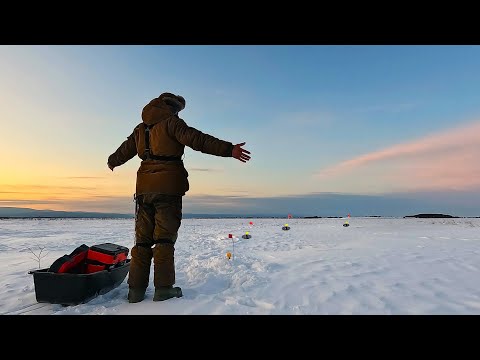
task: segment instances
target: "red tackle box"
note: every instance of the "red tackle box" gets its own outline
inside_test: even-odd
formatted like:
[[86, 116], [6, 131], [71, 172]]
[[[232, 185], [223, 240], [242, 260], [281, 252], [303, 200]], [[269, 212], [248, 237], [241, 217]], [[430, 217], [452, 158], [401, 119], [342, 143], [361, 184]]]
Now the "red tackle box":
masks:
[[127, 247], [111, 243], [102, 243], [104, 244], [94, 245], [89, 248], [86, 260], [86, 274], [93, 273], [99, 271], [111, 269], [115, 267], [122, 266], [126, 262], [129, 251]]

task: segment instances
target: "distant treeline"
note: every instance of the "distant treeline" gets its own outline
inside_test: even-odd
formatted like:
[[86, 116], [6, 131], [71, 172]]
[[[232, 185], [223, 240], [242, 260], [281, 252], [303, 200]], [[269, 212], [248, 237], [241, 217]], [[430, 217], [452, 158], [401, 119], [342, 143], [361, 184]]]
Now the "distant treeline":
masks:
[[[81, 219], [85, 220], [90, 219], [102, 220], [129, 219], [134, 219], [134, 215], [126, 215], [120, 214], [120, 216], [115, 214], [104, 216], [90, 216], [86, 214], [82, 216], [77, 216], [68, 214], [70, 215], [50, 216], [0, 216], [0, 220], [15, 219], [28, 219], [32, 220], [37, 219], [59, 220], [64, 219]], [[186, 219], [283, 219], [287, 220], [287, 216], [264, 216], [260, 215], [256, 216], [242, 216], [234, 215], [212, 214], [184, 214], [183, 218]], [[444, 214], [418, 214], [414, 215], [407, 215], [402, 218], [480, 218], [480, 216], [474, 217], [467, 217], [455, 216]], [[339, 219], [346, 218], [346, 216], [298, 216], [291, 219]], [[358, 216], [356, 217], [371, 218], [391, 218], [390, 216], [371, 215], [367, 216]]]
[[460, 218], [457, 216], [455, 216], [443, 214], [418, 214], [414, 215], [410, 215], [403, 217], [406, 218]]
[[0, 216], [0, 220], [15, 219], [21, 219], [34, 220], [38, 219], [45, 220], [45, 219], [50, 220], [65, 220], [63, 219], [76, 220], [117, 220], [134, 219], [134, 216], [117, 217], [113, 217], [83, 216], [30, 216], [32, 217], [26, 216], [23, 217], [19, 216]]

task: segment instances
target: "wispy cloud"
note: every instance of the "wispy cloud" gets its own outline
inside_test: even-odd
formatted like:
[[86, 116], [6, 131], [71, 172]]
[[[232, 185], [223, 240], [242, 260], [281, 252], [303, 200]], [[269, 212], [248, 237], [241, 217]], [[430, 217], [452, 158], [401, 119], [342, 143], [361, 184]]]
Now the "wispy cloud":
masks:
[[326, 111], [300, 111], [296, 112], [292, 112], [284, 114], [278, 119], [275, 120], [275, 127], [280, 128], [288, 127], [307, 126], [330, 125], [334, 123], [335, 117], [333, 113]]
[[419, 105], [412, 103], [400, 103], [398, 104], [391, 104], [375, 105], [367, 106], [355, 109], [352, 110], [352, 112], [360, 113], [383, 112], [395, 113], [412, 110], [413, 109]]
[[71, 176], [69, 177], [60, 177], [58, 178], [75, 179], [103, 179], [107, 177], [99, 176]]
[[219, 169], [203, 168], [189, 168], [188, 170], [190, 173], [190, 171], [207, 172], [219, 172], [224, 171]]
[[13, 192], [24, 192], [17, 189], [25, 189], [26, 191], [37, 190], [94, 190], [97, 188], [93, 187], [71, 186], [66, 186], [44, 185], [34, 185], [36, 184], [30, 185], [31, 184], [23, 185], [12, 185], [8, 184], [6, 185], [2, 185], [2, 188], [8, 188], [12, 189]]
[[218, 188], [218, 191], [226, 193], [234, 193], [243, 194], [243, 196], [247, 196], [252, 193], [250, 192], [252, 191], [244, 190], [239, 190], [232, 188]]
[[35, 205], [44, 204], [60, 204], [64, 201], [60, 200], [36, 200], [24, 199], [18, 200], [4, 199], [0, 199], [0, 206], [24, 206], [27, 204], [37, 204]]
[[71, 195], [73, 194], [69, 191], [56, 191], [58, 190], [52, 191], [47, 191], [49, 190], [41, 191], [36, 190], [38, 191], [18, 190], [20, 191], [0, 191], [0, 194], [6, 194], [27, 195], [42, 195], [56, 196]]
[[345, 175], [353, 176], [357, 172], [364, 174], [366, 169], [382, 166], [384, 169], [383, 180], [393, 181], [392, 186], [403, 184], [409, 188], [442, 189], [442, 188], [463, 189], [480, 188], [480, 136], [480, 122], [477, 121], [461, 127], [440, 133], [428, 136], [418, 140], [404, 144], [396, 145], [385, 149], [360, 156], [340, 163], [334, 166], [322, 170], [315, 175], [320, 179], [330, 179]]

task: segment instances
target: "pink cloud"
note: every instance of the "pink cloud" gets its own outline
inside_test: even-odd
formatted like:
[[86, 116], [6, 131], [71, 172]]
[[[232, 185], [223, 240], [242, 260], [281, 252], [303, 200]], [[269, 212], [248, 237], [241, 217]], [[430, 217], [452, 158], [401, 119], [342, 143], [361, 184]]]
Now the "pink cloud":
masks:
[[391, 181], [394, 188], [424, 189], [450, 189], [463, 190], [480, 188], [480, 122], [475, 122], [458, 128], [431, 135], [409, 143], [396, 145], [389, 148], [357, 157], [340, 163], [332, 167], [323, 170], [316, 174], [317, 178], [324, 179], [346, 175], [352, 176], [353, 172], [365, 174], [366, 169], [381, 166], [385, 171], [382, 181]]

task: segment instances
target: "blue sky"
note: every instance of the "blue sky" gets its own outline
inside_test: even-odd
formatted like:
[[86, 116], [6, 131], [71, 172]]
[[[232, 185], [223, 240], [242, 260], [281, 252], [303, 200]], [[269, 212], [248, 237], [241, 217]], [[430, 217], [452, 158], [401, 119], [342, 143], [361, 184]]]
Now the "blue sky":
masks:
[[[135, 158], [111, 174], [105, 161], [140, 121], [141, 108], [153, 98], [166, 91], [185, 96], [188, 105], [180, 115], [190, 126], [233, 143], [246, 142], [246, 148], [252, 152], [252, 159], [247, 165], [233, 159], [214, 157], [187, 149], [185, 159], [191, 187], [184, 200], [184, 211], [216, 213], [220, 198], [225, 204], [221, 212], [257, 213], [275, 198], [289, 197], [297, 214], [320, 215], [315, 212], [349, 212], [339, 197], [318, 200], [319, 208], [306, 204], [305, 198], [329, 194], [348, 196], [373, 196], [384, 204], [381, 211], [385, 216], [398, 210], [398, 204], [382, 201], [393, 196], [407, 199], [409, 194], [438, 194], [438, 213], [447, 208], [468, 215], [480, 215], [480, 211], [463, 202], [452, 207], [446, 198], [460, 194], [462, 199], [478, 195], [480, 187], [480, 166], [474, 161], [480, 153], [480, 134], [476, 136], [480, 121], [480, 46], [394, 46], [260, 45], [124, 46], [38, 46], [0, 46], [0, 122], [2, 130], [0, 149], [5, 156], [2, 168], [9, 169], [0, 178], [0, 206], [19, 206], [45, 209], [126, 212], [132, 209], [124, 200], [133, 194], [139, 159]], [[245, 202], [237, 206], [232, 197]], [[203, 201], [208, 196], [216, 201]], [[411, 211], [422, 210], [412, 205]]]

